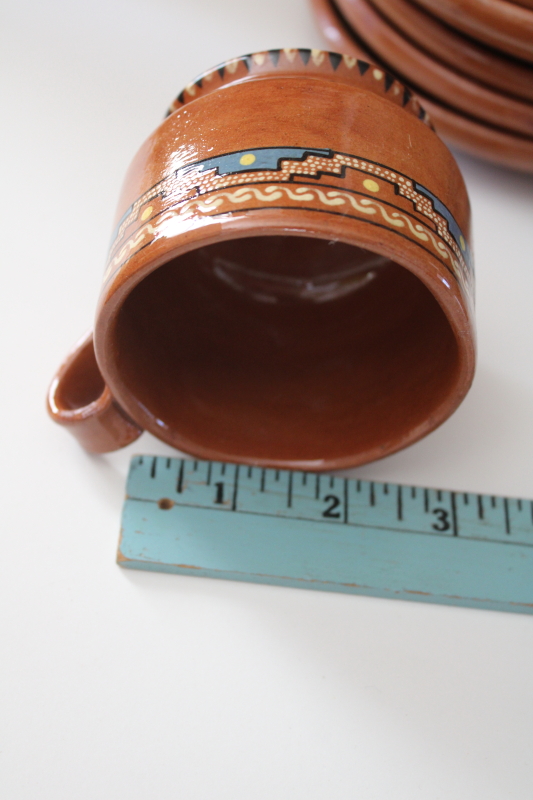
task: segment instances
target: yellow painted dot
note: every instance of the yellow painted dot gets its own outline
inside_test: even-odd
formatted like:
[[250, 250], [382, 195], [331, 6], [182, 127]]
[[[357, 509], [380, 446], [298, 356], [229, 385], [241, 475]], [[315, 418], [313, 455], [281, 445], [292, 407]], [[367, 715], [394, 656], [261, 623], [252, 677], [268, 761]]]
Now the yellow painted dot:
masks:
[[377, 192], [379, 191], [379, 187], [378, 183], [373, 180], [369, 179], [365, 179], [363, 182], [363, 186], [369, 191], [373, 192]]
[[153, 208], [154, 207], [150, 206], [144, 210], [141, 216], [141, 218], [143, 221], [147, 219], [151, 214], [153, 210]]
[[466, 246], [465, 241], [462, 235], [460, 237], [460, 245], [462, 250], [464, 251]]
[[383, 78], [384, 74], [381, 70], [375, 69], [373, 71], [373, 76], [376, 80], [380, 80]]
[[251, 153], [247, 153], [240, 158], [240, 162], [239, 163], [244, 166], [247, 166], [253, 164], [256, 160], [256, 156]]

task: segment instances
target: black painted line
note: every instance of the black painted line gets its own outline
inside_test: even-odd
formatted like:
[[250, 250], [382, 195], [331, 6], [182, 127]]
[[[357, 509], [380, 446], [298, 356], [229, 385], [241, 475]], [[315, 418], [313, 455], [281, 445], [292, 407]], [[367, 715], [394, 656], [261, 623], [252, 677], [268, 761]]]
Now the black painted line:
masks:
[[207, 477], [207, 481], [206, 482], [208, 486], [211, 484], [212, 474], [212, 463], [210, 460], [208, 463]]
[[261, 472], [261, 476], [260, 491], [263, 492], [265, 491], [266, 470], [264, 467]]
[[183, 489], [183, 485], [184, 469], [185, 460], [182, 458], [180, 461], [180, 465], [176, 489], [177, 493], [181, 493]]
[[356, 491], [359, 492], [361, 491], [361, 480], [357, 480], [356, 485]]
[[289, 473], [288, 483], [287, 502], [287, 507], [290, 508], [292, 507], [292, 502], [293, 480], [293, 473], [291, 470]]
[[315, 499], [319, 499], [320, 493], [320, 475], [318, 474], [316, 475], [315, 488]]
[[330, 476], [330, 480], [329, 484], [330, 488], [334, 488], [334, 483], [335, 479], [334, 476]]
[[169, 469], [170, 469], [171, 465], [171, 461], [172, 461], [170, 457], [166, 459], [166, 468]]
[[249, 466], [247, 472], [247, 477], [250, 478], [252, 477], [253, 467], [251, 466]]
[[[425, 530], [416, 530], [404, 527], [396, 528], [390, 525], [384, 526], [373, 525], [366, 523], [349, 522], [350, 527], [358, 529], [380, 530], [402, 534], [414, 534], [424, 536], [436, 536], [451, 539], [452, 537], [446, 534]], [[276, 513], [237, 508], [236, 513], [252, 516], [261, 516], [268, 517], [274, 520], [287, 519], [298, 519], [309, 522], [324, 525], [324, 520], [321, 516], [317, 518], [294, 516], [287, 517]], [[462, 541], [466, 539], [475, 542], [480, 542], [491, 545], [502, 545], [507, 546], [533, 548], [533, 544], [527, 542], [508, 539], [498, 539], [481, 537], [461, 536]], [[221, 506], [209, 506], [180, 502], [175, 507], [185, 507], [206, 510], [228, 511], [227, 507]], [[128, 496], [127, 501], [157, 504], [159, 500]], [[335, 525], [340, 523], [329, 523]]]
[[429, 510], [429, 493], [428, 489], [424, 489], [424, 510], [427, 514]]
[[465, 505], [468, 505], [469, 503], [469, 497], [468, 493], [463, 493], [463, 501]]
[[480, 520], [484, 520], [484, 513], [483, 500], [482, 495], [477, 495], [477, 499], [478, 517]]
[[451, 499], [452, 519], [453, 532], [453, 536], [458, 536], [459, 534], [456, 501], [456, 493], [451, 491], [450, 495]]
[[275, 475], [275, 480], [278, 481], [279, 481], [280, 477], [280, 471], [278, 470], [276, 470]]
[[150, 476], [152, 479], [156, 477], [157, 465], [157, 457], [154, 456], [152, 462], [150, 473]]
[[505, 520], [505, 531], [507, 535], [511, 535], [510, 517], [508, 499], [503, 497], [504, 516]]
[[442, 492], [441, 490], [437, 490], [436, 496], [437, 494], [437, 499], [440, 503], [442, 500]]
[[416, 487], [411, 487], [411, 498], [414, 499], [416, 498], [417, 494]]
[[237, 506], [237, 496], [238, 492], [239, 474], [239, 465], [236, 465], [235, 469], [234, 482], [233, 496], [232, 501], [232, 510], [236, 512]]
[[196, 460], [194, 460], [193, 465], [193, 471], [197, 471], [198, 467], [198, 461]]
[[384, 483], [386, 484], [383, 484], [383, 493], [387, 495], [389, 494], [389, 487], [388, 483]]
[[348, 525], [348, 480], [346, 477], [344, 480], [344, 523]]
[[402, 487], [400, 484], [397, 488], [397, 517], [399, 521], [403, 521], [403, 504]]
[[370, 482], [369, 491], [369, 498], [370, 506], [375, 506], [375, 493], [374, 482]]
[[307, 480], [308, 474], [305, 472], [303, 472], [302, 475], [302, 485], [304, 485], [304, 487], [307, 483]]
[[496, 507], [496, 500], [495, 496], [491, 496], [491, 507], [494, 508]]
[[226, 462], [223, 462], [221, 465], [221, 475], [224, 476], [226, 471]]
[[517, 506], [519, 511], [522, 511], [522, 501], [521, 499], [517, 499]]

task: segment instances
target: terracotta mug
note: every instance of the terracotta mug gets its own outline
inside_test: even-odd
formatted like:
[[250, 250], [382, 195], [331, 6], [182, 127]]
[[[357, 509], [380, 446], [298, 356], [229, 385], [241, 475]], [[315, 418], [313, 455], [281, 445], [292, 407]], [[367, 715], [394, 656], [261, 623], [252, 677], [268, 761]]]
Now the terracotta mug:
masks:
[[469, 201], [459, 169], [414, 96], [384, 70], [350, 56], [304, 49], [271, 51], [234, 59], [201, 76], [178, 96], [165, 119], [133, 159], [121, 197], [93, 333], [70, 354], [51, 385], [48, 402], [53, 418], [70, 429], [88, 450], [102, 452], [129, 444], [145, 429], [176, 448], [199, 457], [270, 466], [316, 470], [345, 468], [387, 455], [419, 439], [444, 421], [464, 398], [473, 377], [475, 354], [473, 326]]

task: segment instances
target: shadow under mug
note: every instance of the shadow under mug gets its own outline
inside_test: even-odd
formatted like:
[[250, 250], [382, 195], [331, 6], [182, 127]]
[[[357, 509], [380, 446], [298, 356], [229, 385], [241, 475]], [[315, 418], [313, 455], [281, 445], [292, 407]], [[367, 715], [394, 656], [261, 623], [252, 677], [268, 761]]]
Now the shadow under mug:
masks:
[[69, 428], [89, 451], [103, 452], [125, 446], [146, 430], [182, 451], [199, 457], [269, 466], [316, 470], [345, 468], [390, 454], [429, 433], [452, 413], [471, 386], [475, 357], [472, 306], [473, 277], [469, 241], [469, 203], [459, 168], [411, 93], [391, 76], [362, 60], [322, 51], [278, 50], [238, 58], [204, 74], [178, 96], [164, 121], [138, 152], [125, 179], [93, 333], [80, 342], [59, 370], [49, 391], [48, 406], [53, 419]]

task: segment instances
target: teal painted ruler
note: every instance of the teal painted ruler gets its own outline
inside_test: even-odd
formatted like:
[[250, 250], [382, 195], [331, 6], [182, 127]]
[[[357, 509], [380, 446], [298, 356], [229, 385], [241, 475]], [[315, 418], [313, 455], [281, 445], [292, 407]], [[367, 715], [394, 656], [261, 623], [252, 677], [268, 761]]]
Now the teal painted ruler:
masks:
[[123, 567], [209, 577], [529, 613], [533, 613], [533, 501], [365, 481], [327, 475], [194, 460], [144, 456], [131, 459], [117, 561]]

